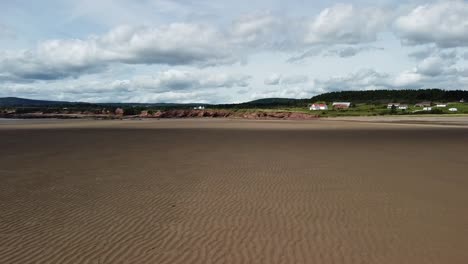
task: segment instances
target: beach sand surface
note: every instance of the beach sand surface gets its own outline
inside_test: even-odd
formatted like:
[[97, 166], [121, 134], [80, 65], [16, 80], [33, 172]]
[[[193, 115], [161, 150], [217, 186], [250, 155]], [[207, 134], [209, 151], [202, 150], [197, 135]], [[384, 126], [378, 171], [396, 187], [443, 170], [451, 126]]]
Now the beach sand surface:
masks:
[[468, 128], [459, 126], [333, 121], [156, 120], [152, 121], [125, 121], [19, 121], [0, 124], [0, 263], [74, 263], [316, 263], [468, 263]]

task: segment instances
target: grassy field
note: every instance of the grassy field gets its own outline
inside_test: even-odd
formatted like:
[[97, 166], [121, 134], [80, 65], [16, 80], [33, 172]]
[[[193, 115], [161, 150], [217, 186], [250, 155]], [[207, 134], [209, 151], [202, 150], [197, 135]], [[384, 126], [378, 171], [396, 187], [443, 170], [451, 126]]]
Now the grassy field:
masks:
[[[453, 115], [468, 114], [468, 103], [450, 103], [444, 108], [439, 108], [433, 107], [433, 111], [422, 111], [422, 107], [416, 107], [413, 105], [409, 105], [409, 109], [405, 111], [401, 110], [397, 110], [393, 114], [390, 109], [387, 109], [387, 105], [381, 104], [378, 105], [374, 104], [358, 104], [346, 110], [336, 110], [332, 109], [332, 105], [328, 103], [329, 111], [310, 111], [309, 108], [302, 108], [298, 107], [292, 108], [270, 109], [242, 109], [236, 110], [242, 112], [265, 111], [263, 112], [278, 111], [299, 112], [303, 113], [316, 114], [322, 117], [331, 117], [354, 116], [370, 116], [393, 115], [426, 115], [430, 114], [435, 115]], [[459, 112], [450, 112], [449, 108], [457, 108]]]

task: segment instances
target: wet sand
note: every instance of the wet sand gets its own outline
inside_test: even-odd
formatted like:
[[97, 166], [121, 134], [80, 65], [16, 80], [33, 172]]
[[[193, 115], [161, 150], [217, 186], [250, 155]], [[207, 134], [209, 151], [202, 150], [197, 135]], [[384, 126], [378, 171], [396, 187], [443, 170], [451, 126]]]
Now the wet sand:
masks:
[[0, 263], [306, 263], [468, 263], [468, 128], [457, 126], [402, 124], [385, 124], [332, 121], [164, 120], [154, 121], [73, 121], [53, 122], [41, 121], [0, 124]]

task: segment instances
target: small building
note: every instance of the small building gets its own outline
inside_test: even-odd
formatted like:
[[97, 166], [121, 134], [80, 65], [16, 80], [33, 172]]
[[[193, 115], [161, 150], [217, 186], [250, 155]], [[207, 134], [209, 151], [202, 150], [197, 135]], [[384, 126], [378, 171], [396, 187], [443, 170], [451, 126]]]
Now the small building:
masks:
[[432, 107], [425, 107], [424, 106], [423, 111], [432, 111]]
[[335, 109], [349, 109], [351, 105], [351, 103], [349, 102], [333, 102], [332, 106], [334, 110]]
[[196, 110], [204, 110], [205, 108], [205, 106], [197, 106], [192, 109]]
[[431, 106], [431, 102], [425, 101], [427, 102], [423, 102], [415, 104], [415, 107], [429, 107]]
[[461, 103], [465, 103], [465, 100], [462, 98], [459, 102]]
[[452, 112], [458, 112], [458, 109], [456, 108], [450, 108], [449, 111]]
[[327, 104], [323, 103], [315, 103], [310, 106], [310, 110], [313, 111], [317, 111], [324, 110], [324, 111], [328, 110], [328, 108]]
[[447, 104], [443, 103], [435, 103], [435, 106], [438, 108], [443, 108], [447, 107]]
[[124, 114], [124, 110], [121, 108], [117, 108], [115, 111], [115, 115], [119, 116], [123, 116]]

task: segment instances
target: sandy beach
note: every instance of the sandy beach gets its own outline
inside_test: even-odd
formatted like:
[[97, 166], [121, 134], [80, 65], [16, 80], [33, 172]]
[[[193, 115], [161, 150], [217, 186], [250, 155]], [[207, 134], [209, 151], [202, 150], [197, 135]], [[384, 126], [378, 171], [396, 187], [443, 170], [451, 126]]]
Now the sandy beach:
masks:
[[0, 263], [161, 263], [269, 263], [468, 263], [468, 128], [458, 123], [356, 122], [334, 120], [284, 121], [202, 120], [90, 121], [86, 120], [51, 121], [41, 120], [0, 121]]

